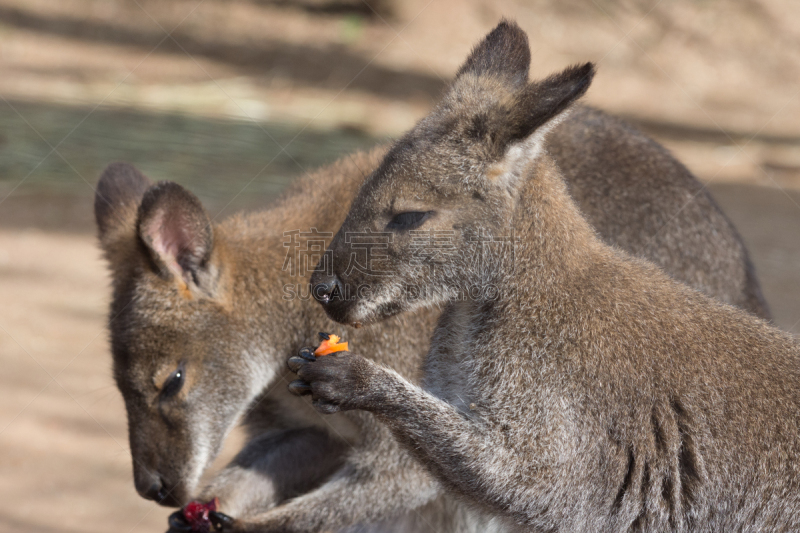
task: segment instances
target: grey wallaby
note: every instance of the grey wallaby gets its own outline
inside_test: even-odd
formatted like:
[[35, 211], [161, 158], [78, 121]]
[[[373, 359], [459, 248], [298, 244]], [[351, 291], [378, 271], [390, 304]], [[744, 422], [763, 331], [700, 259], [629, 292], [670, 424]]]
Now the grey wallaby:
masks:
[[[415, 382], [439, 313], [438, 309], [422, 309], [389, 319], [374, 327], [348, 330], [333, 323], [308, 295], [308, 273], [287, 263], [289, 250], [323, 250], [331, 239], [324, 236], [340, 227], [361, 183], [387, 153], [385, 148], [350, 156], [301, 180], [269, 209], [213, 223], [195, 196], [173, 182], [154, 184], [129, 164], [110, 164], [98, 183], [95, 207], [101, 246], [112, 270], [113, 292], [109, 323], [115, 379], [126, 403], [135, 485], [142, 496], [169, 506], [179, 506], [194, 498], [221, 497], [221, 511], [260, 531], [329, 531], [355, 524], [372, 524], [358, 531], [489, 531], [488, 518], [443, 494], [439, 484], [393, 439], [389, 430], [371, 415], [354, 411], [322, 419], [306, 400], [291, 396], [286, 389], [285, 356], [316, 340], [318, 330], [337, 333], [377, 361]], [[547, 149], [564, 157], [562, 169], [578, 202], [605, 240], [663, 265], [668, 273], [712, 295], [766, 317], [767, 312], [742, 243], [732, 226], [689, 172], [656, 143], [619, 120], [587, 108], [577, 108], [552, 132]], [[240, 454], [205, 487], [198, 487], [201, 474], [219, 451], [226, 435], [241, 420], [248, 428], [248, 440]], [[569, 154], [581, 154], [578, 165]]]
[[[395, 144], [362, 186], [345, 221], [330, 245], [330, 269], [315, 272], [311, 278], [327, 312], [339, 322], [369, 324], [433, 303], [445, 306], [424, 361], [420, 386], [379, 362], [346, 352], [315, 358], [306, 349], [289, 361], [301, 378], [291, 389], [311, 394], [316, 408], [325, 413], [357, 409], [373, 413], [446, 488], [513, 527], [533, 531], [800, 531], [800, 348], [791, 337], [758, 318], [673, 280], [656, 266], [603, 242], [568, 192], [562, 172], [545, 150], [545, 134], [589, 87], [595, 70], [591, 63], [569, 68], [542, 81], [528, 83], [528, 48], [525, 35], [514, 23], [502, 22], [474, 51], [435, 110]], [[351, 235], [389, 233], [388, 245], [367, 273], [343, 269], [352, 250]], [[449, 234], [451, 254], [420, 261], [413, 242], [424, 233]], [[371, 357], [370, 349], [353, 342], [350, 347]]]

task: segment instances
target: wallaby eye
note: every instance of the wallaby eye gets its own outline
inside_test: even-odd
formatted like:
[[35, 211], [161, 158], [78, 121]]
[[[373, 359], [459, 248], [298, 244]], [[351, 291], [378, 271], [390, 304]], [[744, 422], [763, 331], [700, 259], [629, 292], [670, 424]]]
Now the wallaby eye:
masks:
[[391, 230], [410, 230], [418, 228], [433, 212], [431, 211], [426, 212], [411, 211], [396, 214], [387, 225], [386, 229]]
[[167, 378], [161, 391], [162, 398], [168, 398], [178, 393], [181, 389], [184, 383], [185, 373], [184, 365], [180, 364], [176, 370]]

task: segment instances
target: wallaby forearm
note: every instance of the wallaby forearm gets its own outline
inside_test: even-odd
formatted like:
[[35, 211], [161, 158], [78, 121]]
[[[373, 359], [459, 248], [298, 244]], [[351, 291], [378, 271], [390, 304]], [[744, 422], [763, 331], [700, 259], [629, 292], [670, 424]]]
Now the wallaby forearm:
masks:
[[[462, 413], [454, 406], [410, 382], [393, 370], [360, 356], [349, 354], [319, 357], [313, 362], [303, 362], [302, 357], [289, 360], [301, 379], [311, 383], [311, 392], [319, 409], [325, 412], [354, 409], [372, 412], [387, 425], [399, 443], [416, 456], [420, 463], [452, 490], [482, 504], [482, 508], [499, 512], [523, 524], [533, 523], [539, 514], [535, 501], [509, 489], [515, 477], [530, 477], [531, 469], [536, 468], [538, 480], [533, 485], [545, 484], [544, 471], [537, 457], [523, 456], [504, 444], [505, 439], [496, 424], [481, 416], [480, 411]], [[340, 388], [334, 387], [335, 383], [346, 384]]]
[[440, 485], [427, 473], [426, 469], [394, 440], [388, 427], [378, 422], [370, 413], [352, 412], [348, 416], [359, 419], [363, 428], [360, 443], [351, 448], [346, 461], [328, 481], [315, 489], [274, 508], [265, 507], [261, 513], [248, 513], [240, 517], [232, 531], [279, 531], [314, 532], [343, 530], [356, 524], [358, 533], [378, 532], [383, 533], [402, 532], [439, 533], [445, 531], [465, 533], [507, 532], [506, 526], [477, 511], [469, 510], [463, 505], [455, 505], [452, 498], [445, 498]]
[[246, 517], [237, 521], [234, 531], [266, 532], [273, 531], [309, 533], [336, 530], [355, 524], [365, 526], [406, 513], [414, 513], [440, 495], [440, 486], [409, 456], [398, 448], [389, 454], [375, 450], [369, 454], [359, 451], [328, 481], [318, 488], [259, 515]]
[[512, 449], [499, 445], [503, 440], [491, 424], [485, 422], [477, 410], [474, 415], [460, 412], [455, 407], [405, 379], [394, 371], [372, 364], [376, 373], [371, 382], [372, 394], [369, 401], [358, 408], [373, 411], [391, 430], [397, 440], [403, 443], [439, 479], [451, 489], [471, 499], [478, 498], [484, 503], [524, 524], [531, 523], [530, 513], [537, 514], [529, 500], [524, 508], [519, 505], [520, 495], [509, 490], [510, 478], [529, 468]]
[[277, 431], [269, 431], [252, 438], [224, 470], [219, 472], [200, 494], [199, 499], [205, 501], [215, 497], [219, 498], [222, 512], [236, 516], [250, 516], [264, 512], [288, 499], [304, 493], [319, 485], [342, 465], [349, 445], [318, 428], [311, 427]]

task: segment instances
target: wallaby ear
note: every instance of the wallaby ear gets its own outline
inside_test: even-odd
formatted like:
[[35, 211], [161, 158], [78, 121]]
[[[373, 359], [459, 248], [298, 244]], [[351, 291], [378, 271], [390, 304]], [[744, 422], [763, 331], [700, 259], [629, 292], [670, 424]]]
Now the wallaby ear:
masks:
[[96, 188], [94, 210], [101, 244], [106, 248], [110, 236], [116, 233], [121, 229], [129, 229], [132, 233], [135, 227], [139, 205], [146, 190], [152, 185], [151, 181], [132, 165], [126, 163], [119, 162], [108, 165], [101, 175]]
[[503, 78], [510, 82], [515, 88], [527, 83], [531, 58], [527, 35], [514, 21], [502, 20], [474, 49], [466, 61], [457, 72], [456, 79], [468, 74], [473, 74], [479, 76], [493, 76]]
[[527, 138], [566, 110], [588, 90], [595, 73], [595, 68], [593, 62], [578, 66], [572, 66], [541, 81], [530, 84], [516, 95], [513, 105], [507, 110], [507, 115], [500, 117], [500, 122], [497, 126], [497, 142], [508, 144]]
[[174, 182], [163, 181], [148, 189], [144, 195], [138, 213], [138, 233], [141, 240], [145, 245], [161, 276], [168, 278], [172, 276], [186, 284], [201, 285], [199, 280], [210, 258], [213, 246], [213, 232], [210, 220], [199, 199], [190, 192]]
[[596, 70], [591, 62], [583, 65], [570, 67], [541, 81], [532, 83], [516, 94], [511, 104], [495, 111], [489, 118], [486, 130], [488, 141], [500, 161], [502, 172], [491, 173], [497, 178], [502, 176], [506, 186], [514, 186], [523, 168], [542, 153], [547, 133], [555, 126], [568, 108], [587, 91]]

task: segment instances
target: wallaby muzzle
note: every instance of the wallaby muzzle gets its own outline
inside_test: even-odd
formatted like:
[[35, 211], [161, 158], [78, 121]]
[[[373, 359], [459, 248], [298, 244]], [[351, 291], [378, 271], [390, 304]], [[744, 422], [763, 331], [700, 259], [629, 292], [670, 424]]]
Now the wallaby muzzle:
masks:
[[346, 324], [350, 324], [349, 316], [353, 302], [349, 301], [347, 293], [346, 286], [336, 274], [331, 274], [318, 271], [312, 275], [310, 282], [311, 284], [311, 292], [315, 300], [321, 303], [325, 311], [331, 319], [337, 322]]
[[154, 501], [160, 505], [170, 507], [179, 507], [181, 503], [166, 485], [159, 474], [143, 467], [137, 467], [134, 474], [135, 488], [140, 496], [146, 499]]

